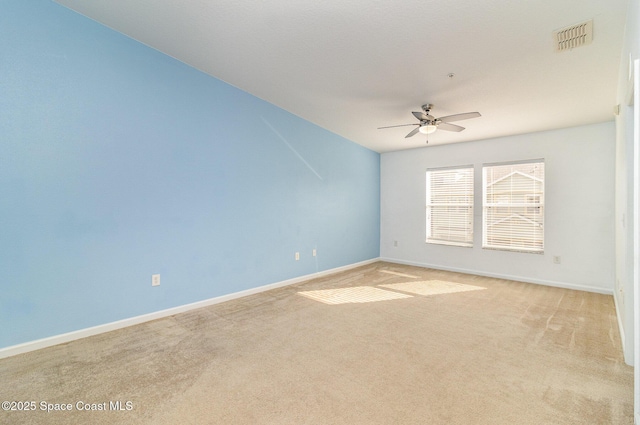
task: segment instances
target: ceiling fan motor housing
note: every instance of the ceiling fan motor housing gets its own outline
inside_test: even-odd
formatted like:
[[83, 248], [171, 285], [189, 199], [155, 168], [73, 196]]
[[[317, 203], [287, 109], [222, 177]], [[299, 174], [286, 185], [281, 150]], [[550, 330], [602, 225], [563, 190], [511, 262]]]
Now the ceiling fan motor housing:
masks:
[[380, 127], [380, 129], [415, 125], [417, 127], [404, 137], [407, 138], [411, 137], [419, 132], [425, 134], [430, 134], [439, 129], [450, 131], [459, 132], [464, 130], [465, 128], [450, 122], [479, 117], [481, 116], [479, 112], [470, 112], [445, 116], [436, 118], [429, 114], [434, 105], [429, 103], [421, 105], [423, 112], [412, 112], [413, 116], [418, 119], [419, 123], [417, 124], [404, 124], [384, 127]]

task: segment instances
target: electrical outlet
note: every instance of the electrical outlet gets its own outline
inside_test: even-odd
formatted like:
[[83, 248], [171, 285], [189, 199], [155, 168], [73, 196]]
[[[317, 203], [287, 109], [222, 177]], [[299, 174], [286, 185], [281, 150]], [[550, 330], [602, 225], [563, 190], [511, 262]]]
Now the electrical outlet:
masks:
[[561, 257], [559, 256], [554, 256], [553, 259], [554, 264], [561, 264]]
[[296, 252], [295, 255], [295, 259], [297, 262], [300, 258], [300, 256], [299, 252]]
[[393, 246], [396, 247], [398, 247], [398, 241], [396, 240], [393, 241]]
[[160, 274], [153, 274], [152, 277], [152, 286], [159, 286], [160, 284]]

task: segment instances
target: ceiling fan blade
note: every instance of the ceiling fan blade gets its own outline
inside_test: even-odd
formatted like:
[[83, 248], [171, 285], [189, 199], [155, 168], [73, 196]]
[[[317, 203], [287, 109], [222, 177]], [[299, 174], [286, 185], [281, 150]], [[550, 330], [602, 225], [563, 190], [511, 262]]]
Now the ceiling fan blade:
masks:
[[478, 112], [467, 112], [469, 113], [464, 113], [451, 115], [438, 118], [438, 120], [439, 120], [444, 123], [474, 118], [479, 117], [482, 115]]
[[444, 122], [439, 124], [438, 123], [437, 128], [440, 130], [444, 130], [449, 131], [460, 132], [464, 130], [466, 128], [457, 125]]
[[418, 126], [421, 124], [414, 123], [412, 124], [395, 125], [391, 126], [380, 127], [377, 129], [382, 129], [391, 128], [407, 126]]
[[406, 135], [405, 138], [408, 138], [414, 136], [419, 131], [420, 127], [416, 127], [416, 128]]

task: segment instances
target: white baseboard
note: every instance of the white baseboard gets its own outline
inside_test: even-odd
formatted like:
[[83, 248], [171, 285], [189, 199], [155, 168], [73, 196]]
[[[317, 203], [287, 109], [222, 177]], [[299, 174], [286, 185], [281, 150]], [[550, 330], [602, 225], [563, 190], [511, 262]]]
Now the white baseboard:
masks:
[[626, 341], [625, 332], [620, 312], [621, 312], [618, 302], [617, 298], [614, 293], [613, 297], [618, 325], [621, 341], [622, 347], [622, 351], [624, 355], [625, 359], [625, 363], [632, 365], [626, 357]]
[[376, 258], [298, 277], [217, 297], [196, 302], [142, 315], [83, 329], [36, 340], [0, 349], [0, 359], [60, 344], [127, 327], [166, 317], [196, 309], [205, 307], [273, 289], [291, 285], [312, 279], [322, 277], [377, 262], [380, 258]]
[[382, 261], [400, 264], [409, 265], [440, 270], [456, 272], [496, 278], [543, 285], [590, 292], [599, 293], [609, 295], [613, 295], [613, 291], [605, 288], [599, 288], [563, 282], [552, 281], [541, 279], [536, 279], [527, 277], [487, 272], [469, 269], [465, 269], [417, 262], [398, 259], [382, 257], [378, 260]]

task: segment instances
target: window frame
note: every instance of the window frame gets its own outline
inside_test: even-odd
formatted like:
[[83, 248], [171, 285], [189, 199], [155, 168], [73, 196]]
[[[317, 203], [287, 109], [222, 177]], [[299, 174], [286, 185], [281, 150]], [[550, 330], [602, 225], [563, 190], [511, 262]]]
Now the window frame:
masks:
[[[425, 177], [426, 188], [425, 193], [425, 243], [432, 244], [465, 247], [473, 247], [474, 241], [474, 234], [473, 230], [474, 224], [474, 207], [475, 195], [474, 191], [475, 181], [475, 170], [474, 165], [462, 165], [449, 167], [429, 168], [426, 170]], [[462, 194], [455, 193], [451, 198], [467, 198], [468, 202], [433, 202], [433, 190], [431, 183], [433, 177], [435, 173], [441, 173], [462, 172], [464, 173], [462, 177], [467, 179], [466, 186], [466, 192]], [[454, 208], [454, 219], [458, 214], [466, 217], [467, 222], [458, 226], [443, 226], [439, 234], [455, 232], [456, 227], [463, 230], [464, 236], [463, 240], [454, 237], [450, 238], [444, 238], [441, 236], [435, 236], [433, 230], [433, 219], [434, 213], [433, 209], [439, 207]]]
[[[545, 174], [545, 159], [534, 159], [532, 160], [482, 164], [482, 248], [487, 249], [539, 254], [544, 254], [545, 234], [544, 230], [546, 181]], [[537, 171], [542, 177], [530, 176], [541, 183], [540, 189], [535, 191], [535, 184], [530, 188], [519, 187], [519, 191], [523, 192], [521, 202], [512, 201], [515, 196], [513, 190], [506, 195], [499, 195], [503, 200], [508, 198], [508, 202], [487, 202], [489, 194], [489, 186], [515, 174], [528, 175], [517, 169], [488, 183], [488, 170], [495, 167], [516, 167], [521, 165], [542, 167]], [[528, 227], [523, 225], [519, 226], [510, 225], [511, 229], [515, 226], [516, 230], [503, 233], [504, 237], [509, 243], [501, 244], [489, 243], [490, 240], [502, 235], [498, 232], [490, 232], [489, 227], [516, 216], [522, 218], [522, 222], [531, 223]], [[522, 213], [513, 213], [493, 223], [489, 223], [489, 211], [489, 209], [506, 208], [508, 211], [522, 209]], [[534, 233], [529, 239], [523, 235], [527, 233], [527, 228]], [[520, 245], [514, 244], [514, 240], [520, 239], [523, 241]], [[541, 228], [539, 235], [535, 228], [536, 226]], [[530, 202], [537, 198], [539, 202]], [[491, 194], [496, 198], [496, 193]]]

